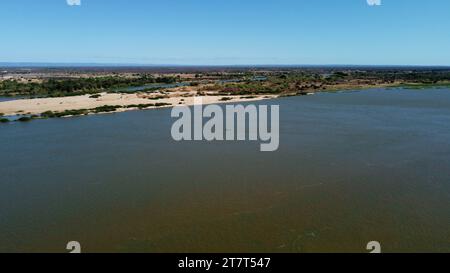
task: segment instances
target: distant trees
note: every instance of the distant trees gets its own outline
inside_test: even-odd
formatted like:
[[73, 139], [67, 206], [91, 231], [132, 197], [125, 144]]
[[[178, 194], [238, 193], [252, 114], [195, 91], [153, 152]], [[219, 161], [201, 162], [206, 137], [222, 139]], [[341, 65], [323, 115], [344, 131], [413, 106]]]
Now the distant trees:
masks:
[[65, 96], [95, 93], [104, 90], [126, 87], [132, 87], [155, 83], [171, 84], [177, 82], [178, 79], [174, 77], [155, 77], [147, 75], [136, 78], [131, 78], [115, 76], [103, 77], [80, 78], [72, 79], [50, 79], [40, 83], [30, 82], [32, 83], [24, 83], [13, 80], [8, 80], [0, 82], [0, 94], [5, 95], [11, 95], [48, 96], [52, 97]]

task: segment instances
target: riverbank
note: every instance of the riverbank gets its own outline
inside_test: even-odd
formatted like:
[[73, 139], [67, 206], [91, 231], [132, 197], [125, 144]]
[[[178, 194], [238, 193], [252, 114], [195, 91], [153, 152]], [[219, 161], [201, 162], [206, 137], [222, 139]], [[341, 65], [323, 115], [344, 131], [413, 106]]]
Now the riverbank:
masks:
[[[0, 113], [6, 116], [33, 115], [40, 115], [50, 112], [54, 114], [67, 112], [80, 113], [80, 114], [110, 112], [121, 112], [140, 109], [148, 109], [184, 105], [189, 106], [194, 105], [194, 93], [157, 94], [153, 93], [119, 94], [121, 93], [101, 93], [96, 95], [86, 95], [65, 97], [51, 98], [24, 99], [0, 102]], [[195, 98], [202, 98], [204, 104], [210, 104], [230, 102], [238, 102], [255, 101], [264, 99], [275, 98], [275, 95], [235, 96], [207, 95], [195, 96]], [[105, 108], [108, 111], [100, 111]]]
[[0, 100], [0, 116], [3, 116], [2, 121], [6, 122], [6, 117], [21, 117], [27, 121], [31, 118], [48, 118], [119, 112], [167, 107], [171, 107], [183, 105], [188, 106], [194, 105], [194, 98], [202, 98], [204, 104], [211, 104], [235, 102], [245, 102], [282, 97], [313, 94], [325, 92], [338, 92], [352, 90], [362, 90], [382, 88], [418, 89], [431, 88], [448, 88], [447, 84], [422, 85], [414, 84], [395, 83], [397, 84], [371, 84], [349, 85], [345, 84], [321, 90], [307, 90], [299, 91], [295, 93], [234, 95], [215, 92], [208, 92], [198, 91], [196, 87], [188, 86], [182, 86], [173, 88], [169, 91], [126, 93], [103, 93], [51, 98], [34, 98], [30, 99], [24, 98], [12, 99], [11, 97], [4, 101]]

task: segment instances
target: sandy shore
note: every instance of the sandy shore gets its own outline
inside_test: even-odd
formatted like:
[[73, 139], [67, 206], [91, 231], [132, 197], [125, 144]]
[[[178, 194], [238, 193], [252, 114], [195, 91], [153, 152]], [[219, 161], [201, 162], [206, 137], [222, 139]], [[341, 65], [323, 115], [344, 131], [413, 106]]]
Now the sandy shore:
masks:
[[[194, 105], [194, 99], [193, 94], [173, 94], [166, 96], [151, 94], [128, 94], [102, 93], [99, 98], [93, 98], [89, 95], [76, 96], [70, 97], [47, 98], [29, 99], [22, 99], [4, 102], [0, 102], [0, 112], [6, 116], [23, 114], [32, 115], [38, 115], [47, 111], [60, 112], [68, 110], [93, 109], [98, 107], [107, 106], [125, 106], [144, 104], [166, 103], [173, 106], [182, 105]], [[240, 96], [196, 96], [203, 98], [203, 104], [210, 104], [236, 102], [254, 101], [271, 98], [275, 98], [277, 96], [258, 96], [247, 98]], [[134, 108], [119, 108], [117, 112], [132, 110]], [[231, 100], [224, 101], [223, 98], [230, 98]], [[148, 107], [152, 109], [157, 107]]]

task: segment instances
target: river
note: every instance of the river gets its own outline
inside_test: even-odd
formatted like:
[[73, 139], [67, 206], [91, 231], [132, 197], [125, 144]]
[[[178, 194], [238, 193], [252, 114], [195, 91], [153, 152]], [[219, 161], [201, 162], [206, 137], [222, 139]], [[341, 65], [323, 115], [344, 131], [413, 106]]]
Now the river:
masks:
[[130, 112], [61, 119], [38, 120], [27, 123], [0, 124], [0, 252], [64, 252], [68, 241], [79, 241], [85, 252], [365, 252], [368, 241], [379, 241], [384, 252], [449, 252], [450, 246], [450, 90], [380, 90], [328, 93], [258, 102], [280, 105], [280, 150], [270, 153], [259, 152], [259, 142], [174, 142], [169, 135], [171, 126], [170, 109]]

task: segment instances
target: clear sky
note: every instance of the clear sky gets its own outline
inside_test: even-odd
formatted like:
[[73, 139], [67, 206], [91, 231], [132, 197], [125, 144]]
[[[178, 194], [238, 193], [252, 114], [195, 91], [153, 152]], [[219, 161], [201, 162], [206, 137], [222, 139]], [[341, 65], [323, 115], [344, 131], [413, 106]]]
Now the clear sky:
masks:
[[215, 65], [232, 64], [350, 64], [395, 65], [450, 65], [450, 0], [383, 0], [380, 6], [370, 6], [366, 0], [81, 0], [81, 5], [68, 5], [67, 1], [75, 2], [79, 0], [1, 0], [0, 5], [0, 62], [45, 62], [171, 64]]

